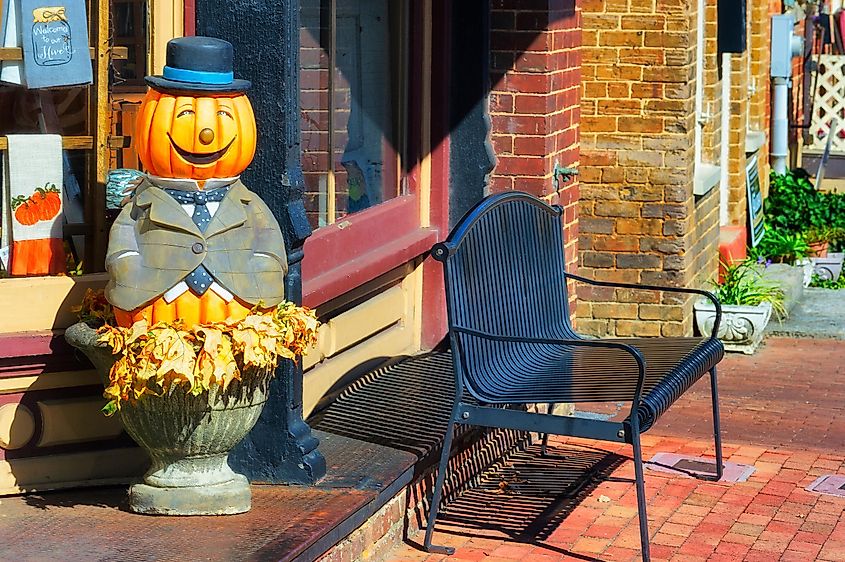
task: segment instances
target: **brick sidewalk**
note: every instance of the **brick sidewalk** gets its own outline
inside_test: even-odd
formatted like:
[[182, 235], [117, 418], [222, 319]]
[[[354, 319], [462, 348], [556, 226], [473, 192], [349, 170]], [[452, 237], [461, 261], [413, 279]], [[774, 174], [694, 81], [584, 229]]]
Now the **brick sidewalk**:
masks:
[[[844, 341], [772, 339], [753, 357], [730, 355], [720, 366], [725, 460], [756, 467], [748, 482], [733, 484], [705, 482], [677, 475], [646, 471], [652, 559], [682, 562], [711, 561], [845, 561], [845, 499], [808, 492], [804, 489], [822, 474], [845, 474], [845, 392]], [[415, 544], [397, 548], [388, 559], [393, 562], [460, 560], [503, 562], [610, 561], [639, 559], [639, 543], [632, 461], [627, 460], [609, 476], [584, 493], [555, 529], [532, 544], [513, 540], [513, 521], [507, 520], [509, 536], [496, 529], [495, 521], [487, 528], [462, 524], [454, 518], [438, 523], [434, 542], [458, 547], [451, 558], [422, 553]], [[658, 452], [712, 457], [708, 387], [699, 385], [686, 394], [643, 439], [645, 460]], [[557, 447], [586, 446], [630, 459], [630, 448], [602, 442], [559, 439]], [[422, 541], [422, 534], [411, 539]]]
[[[730, 354], [719, 364], [719, 379], [723, 440], [734, 443], [753, 444], [771, 449], [781, 447], [796, 451], [811, 450], [834, 451], [845, 454], [845, 341], [778, 338], [768, 338], [762, 348], [753, 356]], [[651, 430], [652, 434], [688, 437], [694, 439], [709, 439], [711, 425], [700, 421], [710, 419], [709, 382], [705, 376], [676, 402]]]

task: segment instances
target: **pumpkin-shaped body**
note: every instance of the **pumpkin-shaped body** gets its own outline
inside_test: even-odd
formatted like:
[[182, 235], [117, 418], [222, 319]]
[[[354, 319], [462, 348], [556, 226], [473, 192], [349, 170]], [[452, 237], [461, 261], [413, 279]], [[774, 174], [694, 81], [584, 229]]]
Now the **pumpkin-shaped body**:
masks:
[[209, 290], [200, 297], [189, 290], [185, 292], [170, 303], [166, 302], [164, 298], [159, 298], [147, 305], [131, 311], [126, 311], [115, 309], [115, 319], [118, 326], [127, 327], [142, 319], [146, 319], [149, 324], [154, 324], [158, 322], [172, 322], [180, 318], [187, 326], [231, 320], [240, 320], [246, 317], [253, 307], [236, 299], [227, 302], [213, 291]]
[[187, 178], [198, 180], [235, 177], [242, 173], [252, 160], [256, 146], [256, 126], [252, 107], [245, 94], [214, 94], [202, 93], [194, 96], [180, 93], [167, 93], [149, 89], [139, 110], [135, 134], [135, 149], [147, 172], [152, 175], [167, 178]]
[[[150, 175], [166, 178], [186, 178], [196, 180], [201, 188], [203, 180], [214, 178], [230, 178], [240, 175], [252, 160], [256, 146], [256, 127], [253, 110], [247, 97], [243, 93], [215, 94], [200, 91], [196, 95], [162, 92], [150, 87], [143, 101], [136, 124], [135, 147], [142, 164]], [[162, 297], [140, 308], [130, 311], [115, 309], [116, 322], [120, 326], [130, 326], [143, 317], [150, 323], [180, 319], [190, 325], [245, 318], [252, 307], [235, 299], [228, 302], [209, 289], [201, 297], [188, 290], [169, 304]]]

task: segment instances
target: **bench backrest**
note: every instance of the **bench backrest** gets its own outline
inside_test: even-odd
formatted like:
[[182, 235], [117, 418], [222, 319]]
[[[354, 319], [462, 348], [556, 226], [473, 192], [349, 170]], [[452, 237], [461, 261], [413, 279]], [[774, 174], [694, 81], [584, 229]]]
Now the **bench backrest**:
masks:
[[[434, 246], [433, 256], [444, 263], [447, 304], [450, 328], [459, 327], [502, 336], [531, 337], [571, 337], [562, 232], [561, 208], [548, 205], [533, 196], [519, 192], [507, 192], [487, 197], [463, 217], [445, 242]], [[453, 342], [467, 365], [494, 359], [500, 343], [475, 337], [457, 336], [453, 332]]]

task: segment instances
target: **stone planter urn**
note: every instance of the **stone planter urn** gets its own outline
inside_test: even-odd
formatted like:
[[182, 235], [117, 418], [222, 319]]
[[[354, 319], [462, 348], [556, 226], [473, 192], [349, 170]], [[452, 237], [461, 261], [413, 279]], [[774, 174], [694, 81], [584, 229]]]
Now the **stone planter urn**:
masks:
[[[736, 351], [752, 355], [761, 342], [764, 330], [772, 314], [772, 303], [765, 302], [755, 306], [735, 305], [722, 305], [722, 316], [718, 333], [719, 338], [727, 351]], [[696, 324], [701, 334], [711, 334], [716, 315], [715, 306], [709, 301], [697, 301], [694, 306]]]
[[830, 253], [824, 257], [812, 258], [814, 269], [814, 273], [824, 280], [835, 281], [839, 279], [843, 266], [843, 258], [845, 258], [845, 253]]
[[[251, 506], [251, 492], [248, 480], [230, 468], [227, 462], [229, 451], [248, 434], [257, 421], [266, 400], [270, 372], [251, 377], [244, 375], [244, 382], [234, 381], [225, 392], [214, 389], [196, 396], [189, 395], [183, 386], [175, 385], [168, 394], [161, 396], [144, 395], [133, 404], [122, 407], [117, 414], [127, 432], [150, 456], [151, 464], [141, 483], [132, 485], [129, 491], [129, 508], [136, 513], [168, 515], [221, 515], [247, 512]], [[70, 344], [79, 349], [91, 360], [105, 384], [115, 357], [106, 345], [98, 343], [96, 331], [84, 323], [78, 323], [66, 329], [65, 338]]]

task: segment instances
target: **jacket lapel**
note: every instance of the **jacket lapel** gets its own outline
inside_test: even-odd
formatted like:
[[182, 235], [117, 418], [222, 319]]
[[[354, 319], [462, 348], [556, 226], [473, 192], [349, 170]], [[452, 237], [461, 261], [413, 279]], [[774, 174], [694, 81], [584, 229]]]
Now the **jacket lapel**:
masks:
[[145, 187], [140, 187], [136, 194], [136, 205], [143, 208], [150, 207], [149, 216], [150, 220], [160, 225], [183, 231], [202, 238], [202, 233], [177, 201], [158, 187], [149, 184]]
[[252, 195], [239, 180], [233, 184], [229, 191], [225, 196], [204, 233], [206, 238], [214, 236], [240, 226], [246, 222], [247, 216], [244, 205], [252, 200]]

